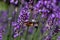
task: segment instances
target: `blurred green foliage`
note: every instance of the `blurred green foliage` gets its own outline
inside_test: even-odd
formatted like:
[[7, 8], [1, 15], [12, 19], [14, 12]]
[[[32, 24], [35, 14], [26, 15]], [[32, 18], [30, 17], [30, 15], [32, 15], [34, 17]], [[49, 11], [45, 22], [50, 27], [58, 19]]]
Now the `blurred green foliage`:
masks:
[[8, 9], [8, 5], [5, 3], [1, 1], [0, 2], [0, 10], [7, 10]]

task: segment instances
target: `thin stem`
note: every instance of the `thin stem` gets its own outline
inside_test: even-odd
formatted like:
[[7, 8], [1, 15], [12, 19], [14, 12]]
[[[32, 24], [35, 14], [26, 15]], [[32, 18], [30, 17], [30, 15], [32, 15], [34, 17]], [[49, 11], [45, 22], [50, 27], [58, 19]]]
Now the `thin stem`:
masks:
[[33, 35], [32, 40], [34, 40], [35, 35], [34, 37], [35, 33], [36, 35], [37, 30], [38, 29], [36, 29]]
[[11, 23], [9, 22], [8, 28], [9, 26], [9, 31], [7, 36], [7, 40], [10, 40], [11, 38]]
[[28, 32], [29, 27], [27, 27], [27, 30], [25, 36], [25, 40], [27, 40]]

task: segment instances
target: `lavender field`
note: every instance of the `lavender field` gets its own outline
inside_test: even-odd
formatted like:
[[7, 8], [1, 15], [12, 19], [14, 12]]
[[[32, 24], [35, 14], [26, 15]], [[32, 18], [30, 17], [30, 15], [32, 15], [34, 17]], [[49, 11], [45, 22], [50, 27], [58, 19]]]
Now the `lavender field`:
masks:
[[0, 0], [0, 40], [60, 40], [60, 0]]

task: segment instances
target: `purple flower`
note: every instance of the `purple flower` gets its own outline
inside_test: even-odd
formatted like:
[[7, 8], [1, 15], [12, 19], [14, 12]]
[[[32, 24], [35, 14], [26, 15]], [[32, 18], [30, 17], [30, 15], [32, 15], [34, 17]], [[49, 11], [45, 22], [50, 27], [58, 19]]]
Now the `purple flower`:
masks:
[[0, 27], [0, 40], [2, 40], [3, 37], [2, 32], [3, 34], [2, 30], [3, 30], [1, 26]]
[[14, 0], [10, 0], [11, 3], [15, 1]]
[[49, 35], [47, 36], [46, 37], [44, 40], [51, 40], [51, 38]]
[[7, 11], [1, 11], [0, 23], [1, 22], [5, 22], [7, 19], [8, 15]]
[[19, 34], [17, 32], [14, 36], [15, 39]]
[[60, 36], [59, 37], [58, 35], [57, 40], [60, 40]]
[[30, 29], [29, 27], [28, 33], [31, 34], [33, 33], [33, 27], [31, 27]]
[[18, 5], [18, 0], [10, 0], [10, 4], [11, 3], [15, 5]]
[[16, 22], [12, 22], [12, 26], [16, 26], [18, 24]]
[[18, 18], [18, 22], [21, 22], [29, 19], [30, 15], [30, 12], [28, 11], [27, 4], [23, 9], [22, 7]]

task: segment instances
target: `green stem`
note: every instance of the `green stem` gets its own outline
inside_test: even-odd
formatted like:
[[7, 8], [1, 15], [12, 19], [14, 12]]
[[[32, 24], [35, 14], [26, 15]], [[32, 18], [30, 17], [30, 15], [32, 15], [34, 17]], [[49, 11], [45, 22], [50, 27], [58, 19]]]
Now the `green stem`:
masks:
[[19, 36], [15, 39], [17, 40], [21, 40], [21, 36]]
[[25, 36], [25, 40], [27, 40], [28, 32], [29, 27], [28, 26], [26, 32]]
[[36, 29], [33, 35], [32, 40], [34, 40], [36, 32], [37, 32], [37, 29]]
[[11, 25], [10, 22], [8, 26], [9, 28], [8, 35], [7, 36], [7, 40], [10, 40], [11, 38]]
[[[12, 31], [13, 33], [11, 24], [12, 20], [9, 20], [8, 23], [8, 29], [7, 40], [13, 40], [15, 38], [12, 38]], [[11, 17], [11, 13], [9, 13], [8, 16], [8, 18]]]

